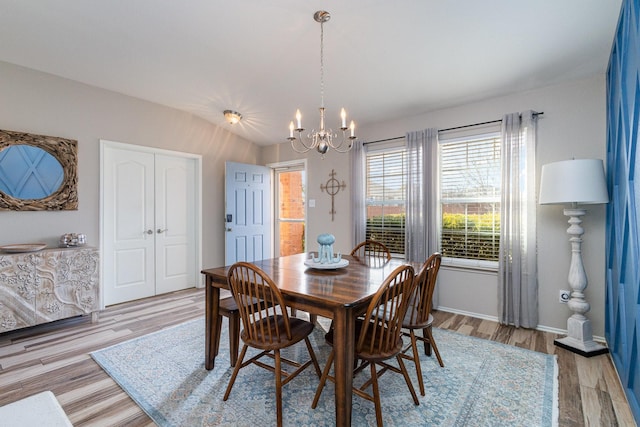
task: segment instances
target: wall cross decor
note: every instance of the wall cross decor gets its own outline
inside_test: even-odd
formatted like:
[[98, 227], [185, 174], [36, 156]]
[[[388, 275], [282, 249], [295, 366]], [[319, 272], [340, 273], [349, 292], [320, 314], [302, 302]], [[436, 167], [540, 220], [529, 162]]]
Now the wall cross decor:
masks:
[[332, 221], [334, 221], [335, 211], [335, 206], [334, 201], [335, 195], [342, 189], [343, 191], [346, 187], [346, 184], [343, 179], [342, 184], [335, 178], [336, 174], [333, 168], [330, 174], [330, 178], [325, 184], [321, 184], [320, 188], [322, 191], [326, 191], [331, 197], [331, 209], [330, 213], [332, 217]]

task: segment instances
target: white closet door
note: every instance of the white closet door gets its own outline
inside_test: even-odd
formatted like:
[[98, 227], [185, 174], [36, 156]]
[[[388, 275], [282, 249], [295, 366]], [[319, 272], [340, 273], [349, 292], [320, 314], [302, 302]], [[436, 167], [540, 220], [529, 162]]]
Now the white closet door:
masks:
[[103, 143], [102, 175], [103, 301], [105, 306], [197, 286], [200, 268], [198, 237], [200, 222], [200, 201], [198, 197], [200, 185], [199, 160], [192, 156], [117, 143]]
[[109, 305], [155, 295], [154, 271], [155, 265], [155, 238], [154, 217], [155, 213], [154, 196], [154, 155], [149, 153], [115, 149], [105, 145], [103, 164], [103, 203], [104, 269], [103, 274], [104, 304]]
[[195, 163], [193, 159], [156, 154], [155, 160], [155, 231], [156, 242], [155, 246], [156, 258], [156, 293], [160, 294], [183, 289], [195, 286], [197, 269], [194, 243], [195, 239], [196, 218], [194, 193], [195, 183]]

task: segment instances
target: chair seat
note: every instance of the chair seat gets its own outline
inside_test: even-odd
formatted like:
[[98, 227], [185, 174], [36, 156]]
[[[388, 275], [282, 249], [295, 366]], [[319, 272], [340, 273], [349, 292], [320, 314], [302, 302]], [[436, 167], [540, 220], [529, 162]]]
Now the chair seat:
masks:
[[403, 320], [402, 327], [406, 329], [422, 329], [428, 327], [432, 325], [434, 319], [432, 314], [430, 313], [426, 322], [418, 322], [411, 319], [411, 314], [409, 309]]
[[[228, 313], [235, 313], [240, 312], [235, 299], [231, 296], [219, 300], [219, 307], [221, 314], [228, 317]], [[258, 308], [263, 309], [267, 304], [263, 301], [258, 300], [253, 297], [253, 308], [257, 310]]]
[[[367, 351], [363, 351], [356, 353], [356, 357], [366, 361], [377, 362], [386, 360], [401, 352], [403, 347], [403, 343], [402, 336], [399, 336], [396, 344], [390, 351], [382, 353], [382, 352], [373, 353], [373, 354]], [[363, 349], [371, 348], [370, 342], [374, 339], [372, 332], [372, 328], [370, 328], [365, 336], [364, 341]], [[362, 319], [357, 319], [355, 327], [355, 336], [359, 338], [364, 322]], [[332, 346], [334, 338], [333, 335], [334, 330], [330, 329], [325, 335], [325, 339], [328, 344]]]
[[[256, 338], [250, 339], [245, 330], [242, 331], [241, 338], [244, 342], [252, 347], [264, 350], [269, 350], [278, 349], [290, 346], [302, 340], [306, 337], [311, 334], [314, 328], [313, 324], [304, 320], [293, 317], [289, 317], [289, 321], [291, 332], [291, 339], [287, 338], [284, 324], [285, 320], [282, 314], [263, 319], [251, 326], [257, 331]], [[270, 343], [267, 338], [269, 335], [278, 337], [278, 340]]]

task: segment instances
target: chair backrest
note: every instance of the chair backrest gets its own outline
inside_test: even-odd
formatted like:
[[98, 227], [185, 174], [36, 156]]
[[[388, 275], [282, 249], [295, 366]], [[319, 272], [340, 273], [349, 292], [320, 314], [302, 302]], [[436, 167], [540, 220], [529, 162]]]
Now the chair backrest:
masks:
[[391, 253], [387, 246], [380, 242], [372, 240], [367, 240], [360, 243], [352, 250], [350, 255], [353, 256], [363, 263], [370, 266], [379, 267], [384, 265], [391, 260]]
[[362, 353], [386, 355], [390, 357], [399, 352], [398, 343], [402, 328], [402, 321], [406, 313], [410, 296], [414, 285], [414, 269], [409, 265], [404, 265], [396, 268], [385, 280], [370, 303], [364, 318], [365, 320], [356, 345], [356, 352]]
[[[279, 342], [281, 335], [291, 339], [291, 333], [289, 319], [283, 297], [278, 287], [268, 275], [253, 263], [239, 262], [232, 265], [227, 276], [229, 287], [238, 307], [245, 333], [249, 341], [261, 343], [265, 345]], [[255, 304], [256, 300], [265, 301], [263, 305]]]
[[432, 308], [433, 293], [436, 285], [437, 277], [441, 262], [441, 254], [436, 252], [427, 259], [421, 268], [417, 276], [414, 291], [410, 300], [406, 318], [408, 323], [414, 325], [422, 324], [427, 322]]

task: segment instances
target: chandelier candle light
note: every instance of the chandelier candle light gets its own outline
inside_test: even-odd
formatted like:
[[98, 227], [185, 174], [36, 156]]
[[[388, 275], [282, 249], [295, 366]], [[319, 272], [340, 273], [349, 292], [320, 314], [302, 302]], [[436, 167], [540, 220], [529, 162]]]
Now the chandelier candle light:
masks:
[[[289, 137], [287, 138], [290, 142], [294, 151], [301, 153], [305, 153], [315, 148], [323, 157], [330, 148], [341, 153], [347, 152], [351, 149], [356, 138], [355, 133], [355, 123], [351, 121], [348, 128], [346, 124], [346, 112], [344, 108], [341, 109], [341, 121], [342, 139], [337, 142], [338, 134], [333, 132], [331, 128], [325, 129], [324, 86], [324, 71], [323, 52], [324, 48], [323, 37], [323, 24], [330, 19], [330, 13], [325, 11], [317, 11], [314, 15], [314, 20], [320, 23], [321, 28], [320, 47], [320, 81], [321, 105], [319, 109], [320, 113], [320, 124], [319, 129], [312, 129], [310, 133], [303, 137], [302, 133], [304, 129], [301, 122], [302, 116], [299, 108], [295, 114], [296, 124], [291, 120], [289, 127]], [[350, 135], [347, 137], [347, 130], [350, 130]], [[298, 133], [294, 137], [294, 131]]]

